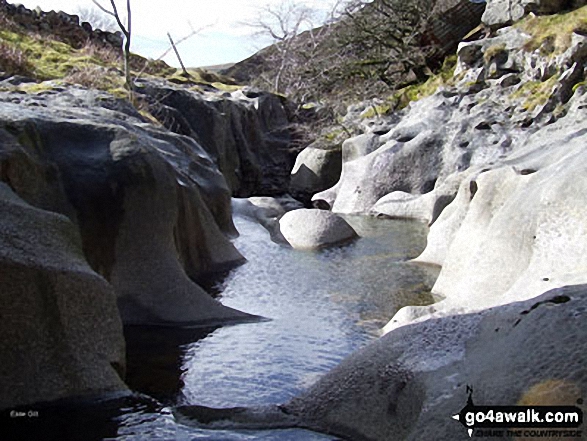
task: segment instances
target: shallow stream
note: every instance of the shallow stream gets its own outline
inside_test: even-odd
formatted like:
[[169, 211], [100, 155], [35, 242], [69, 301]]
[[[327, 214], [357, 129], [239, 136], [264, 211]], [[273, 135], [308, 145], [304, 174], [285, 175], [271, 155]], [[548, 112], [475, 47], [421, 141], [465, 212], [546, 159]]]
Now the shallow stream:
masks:
[[[62, 418], [63, 410], [53, 419], [70, 434], [69, 439], [164, 440], [328, 440], [334, 437], [302, 430], [233, 431], [215, 431], [177, 424], [171, 414], [170, 406], [192, 404], [214, 407], [229, 407], [283, 403], [301, 392], [348, 355], [378, 337], [380, 329], [398, 308], [407, 304], [426, 304], [431, 302], [429, 291], [437, 275], [434, 269], [404, 262], [420, 253], [425, 245], [427, 228], [420, 223], [359, 217], [346, 217], [361, 237], [351, 245], [314, 252], [295, 251], [271, 242], [265, 229], [249, 220], [237, 217], [234, 223], [241, 234], [234, 243], [249, 262], [232, 271], [214, 287], [225, 305], [268, 318], [265, 322], [206, 329], [176, 329], [156, 327], [128, 327], [124, 330], [127, 341], [127, 381], [132, 389], [155, 399], [137, 396], [79, 406], [70, 406], [68, 418]], [[44, 427], [45, 436], [52, 429]]]

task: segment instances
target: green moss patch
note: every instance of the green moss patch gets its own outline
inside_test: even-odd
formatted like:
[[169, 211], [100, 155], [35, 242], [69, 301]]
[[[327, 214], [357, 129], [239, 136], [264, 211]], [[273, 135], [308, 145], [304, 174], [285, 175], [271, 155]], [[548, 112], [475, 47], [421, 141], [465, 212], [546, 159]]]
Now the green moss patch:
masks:
[[533, 111], [537, 106], [544, 105], [550, 97], [554, 88], [558, 81], [559, 77], [557, 74], [545, 81], [530, 81], [523, 84], [511, 95], [511, 98], [517, 100], [521, 100], [521, 104], [523, 108], [529, 111]]
[[546, 16], [529, 16], [514, 25], [531, 36], [531, 38], [525, 45], [525, 49], [529, 51], [533, 51], [541, 47], [542, 52], [556, 54], [561, 53], [569, 47], [572, 33], [576, 31], [583, 33], [587, 32], [587, 6], [566, 13]]
[[[79, 50], [65, 43], [32, 33], [28, 33], [17, 27], [7, 25], [0, 28], [0, 69], [10, 74], [24, 75], [39, 81], [62, 80], [68, 83], [77, 84], [90, 88], [107, 91], [118, 97], [128, 97], [128, 92], [123, 89], [124, 81], [122, 70], [122, 54], [113, 49], [94, 44], [89, 44]], [[189, 69], [189, 77], [183, 76], [181, 71], [168, 65], [160, 60], [150, 60], [135, 54], [131, 54], [132, 77], [149, 77], [162, 78], [180, 84], [190, 85], [201, 84], [210, 85], [222, 91], [233, 91], [239, 88], [230, 78], [200, 69]]]
[[441, 69], [435, 74], [430, 77], [423, 83], [411, 85], [398, 91], [387, 99], [394, 104], [393, 107], [399, 109], [406, 107], [410, 102], [419, 100], [429, 96], [436, 92], [439, 87], [454, 85], [456, 81], [454, 73], [456, 67], [457, 59], [456, 54], [446, 58]]

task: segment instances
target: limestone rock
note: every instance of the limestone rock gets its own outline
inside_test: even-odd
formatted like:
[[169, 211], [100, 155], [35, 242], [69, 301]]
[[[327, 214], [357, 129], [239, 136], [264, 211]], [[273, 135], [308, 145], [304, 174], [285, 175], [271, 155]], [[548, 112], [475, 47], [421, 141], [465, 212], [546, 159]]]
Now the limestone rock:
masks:
[[197, 140], [224, 175], [232, 196], [239, 197], [247, 197], [255, 193], [272, 195], [284, 193], [288, 188], [289, 174], [295, 159], [295, 153], [290, 152], [291, 135], [288, 128], [289, 124], [286, 110], [279, 97], [265, 92], [237, 91], [227, 97], [212, 93], [207, 94], [195, 92], [160, 81], [152, 80], [143, 80], [139, 90], [150, 104], [150, 111], [170, 130], [179, 134], [189, 136]]
[[396, 439], [419, 440], [468, 438], [465, 428], [451, 417], [466, 405], [467, 400], [466, 385], [474, 387], [474, 401], [476, 405], [555, 404], [575, 405], [587, 386], [583, 372], [587, 359], [587, 329], [584, 325], [584, 311], [587, 306], [587, 285], [577, 285], [552, 290], [533, 300], [506, 305], [478, 313], [429, 320], [396, 330], [350, 356], [303, 394], [281, 407], [290, 419], [296, 417], [299, 425], [354, 439], [385, 440]]
[[[126, 323], [186, 323], [248, 319], [252, 317], [221, 305], [192, 281], [208, 273], [226, 269], [244, 260], [225, 236], [235, 232], [230, 213], [230, 194], [224, 179], [207, 153], [193, 140], [144, 123], [135, 110], [99, 92], [71, 88], [37, 97], [19, 95], [20, 104], [0, 102], [0, 135], [3, 139], [0, 149], [0, 176], [13, 187], [18, 194], [34, 206], [65, 214], [78, 225], [82, 237], [84, 254], [92, 267], [114, 286], [123, 319]], [[28, 106], [33, 100], [46, 106]]]
[[587, 99], [583, 96], [575, 98], [566, 117], [538, 131], [518, 150], [509, 156], [506, 164], [493, 170], [486, 171], [463, 181], [456, 198], [444, 211], [430, 230], [427, 249], [415, 260], [443, 265], [443, 268], [432, 292], [445, 300], [436, 306], [436, 315], [452, 313], [456, 310], [471, 311], [535, 297], [549, 288], [587, 282], [584, 269], [587, 265], [587, 234], [585, 230], [587, 181], [581, 178], [587, 171], [587, 156], [584, 149], [585, 139], [584, 103]]
[[555, 56], [543, 56], [539, 51], [529, 52], [523, 49], [529, 37], [518, 28], [508, 27], [497, 31], [494, 37], [463, 43], [459, 46], [459, 59], [455, 73], [457, 80], [454, 86], [440, 89], [431, 96], [412, 103], [391, 121], [389, 131], [384, 133], [371, 131], [346, 140], [343, 144], [343, 165], [340, 180], [336, 185], [312, 196], [314, 206], [342, 213], [373, 213], [396, 217], [414, 217], [432, 222], [455, 195], [460, 182], [468, 176], [461, 173], [476, 173], [498, 167], [536, 131], [562, 117], [568, 109], [568, 103], [581, 81], [584, 63], [587, 57], [585, 37], [576, 33], [572, 34], [569, 49]]
[[341, 217], [331, 212], [325, 210], [311, 209], [298, 209], [287, 213], [280, 219], [279, 223], [281, 232], [287, 241], [293, 248], [300, 249], [315, 249], [327, 246], [345, 243], [357, 237], [356, 233], [350, 225]]
[[0, 351], [0, 409], [73, 396], [127, 389], [122, 380], [125, 369], [125, 349], [121, 323], [116, 305], [116, 297], [112, 287], [89, 267], [82, 252], [80, 237], [74, 224], [64, 216], [33, 207], [21, 199], [5, 183], [0, 183], [0, 296], [2, 308]]
[[[481, 21], [488, 26], [493, 27], [500, 27], [512, 24], [520, 19], [529, 12], [540, 14], [553, 14], [561, 11], [568, 7], [568, 2], [564, 0], [488, 0], [486, 8]], [[579, 7], [582, 4], [578, 3], [572, 6]]]
[[522, 18], [526, 12], [524, 2], [524, 0], [488, 0], [486, 8], [481, 21], [486, 25], [492, 27], [506, 26]]
[[342, 151], [340, 145], [329, 146], [325, 146], [314, 143], [307, 147], [297, 156], [295, 164], [291, 173], [290, 186], [291, 193], [301, 199], [309, 199], [314, 194], [332, 187], [337, 182], [340, 177], [342, 165]]

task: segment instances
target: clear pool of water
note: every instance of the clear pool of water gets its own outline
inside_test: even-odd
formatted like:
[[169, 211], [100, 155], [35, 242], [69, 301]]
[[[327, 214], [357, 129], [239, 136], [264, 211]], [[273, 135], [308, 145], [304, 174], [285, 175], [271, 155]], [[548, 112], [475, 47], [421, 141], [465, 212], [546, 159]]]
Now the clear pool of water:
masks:
[[[358, 217], [346, 217], [361, 237], [353, 243], [342, 247], [312, 252], [296, 251], [271, 242], [265, 229], [250, 220], [236, 217], [235, 224], [240, 233], [234, 244], [249, 261], [231, 272], [214, 287], [224, 304], [269, 319], [263, 322], [204, 329], [178, 329], [151, 327], [126, 327], [125, 332], [128, 356], [127, 380], [132, 389], [146, 395], [70, 407], [70, 415], [77, 412], [77, 417], [64, 419], [62, 427], [67, 426], [71, 436], [54, 439], [179, 440], [328, 440], [334, 437], [302, 430], [270, 430], [264, 431], [212, 430], [177, 423], [171, 413], [171, 406], [195, 404], [212, 407], [232, 407], [283, 403], [302, 391], [351, 353], [378, 337], [380, 329], [399, 308], [408, 304], [424, 304], [432, 302], [429, 291], [437, 275], [437, 270], [405, 262], [421, 253], [425, 245], [427, 228], [421, 223]], [[77, 439], [76, 430], [85, 434]]]

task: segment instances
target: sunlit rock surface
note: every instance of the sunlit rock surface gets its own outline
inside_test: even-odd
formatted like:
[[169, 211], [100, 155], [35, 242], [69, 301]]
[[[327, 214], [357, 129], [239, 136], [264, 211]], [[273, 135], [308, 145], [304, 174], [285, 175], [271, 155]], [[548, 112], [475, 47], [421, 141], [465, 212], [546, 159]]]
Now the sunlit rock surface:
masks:
[[316, 249], [324, 247], [348, 242], [357, 237], [357, 235], [353, 228], [341, 217], [329, 211], [314, 209], [299, 209], [288, 212], [280, 219], [279, 224], [281, 232], [287, 241], [293, 248], [300, 249]]

